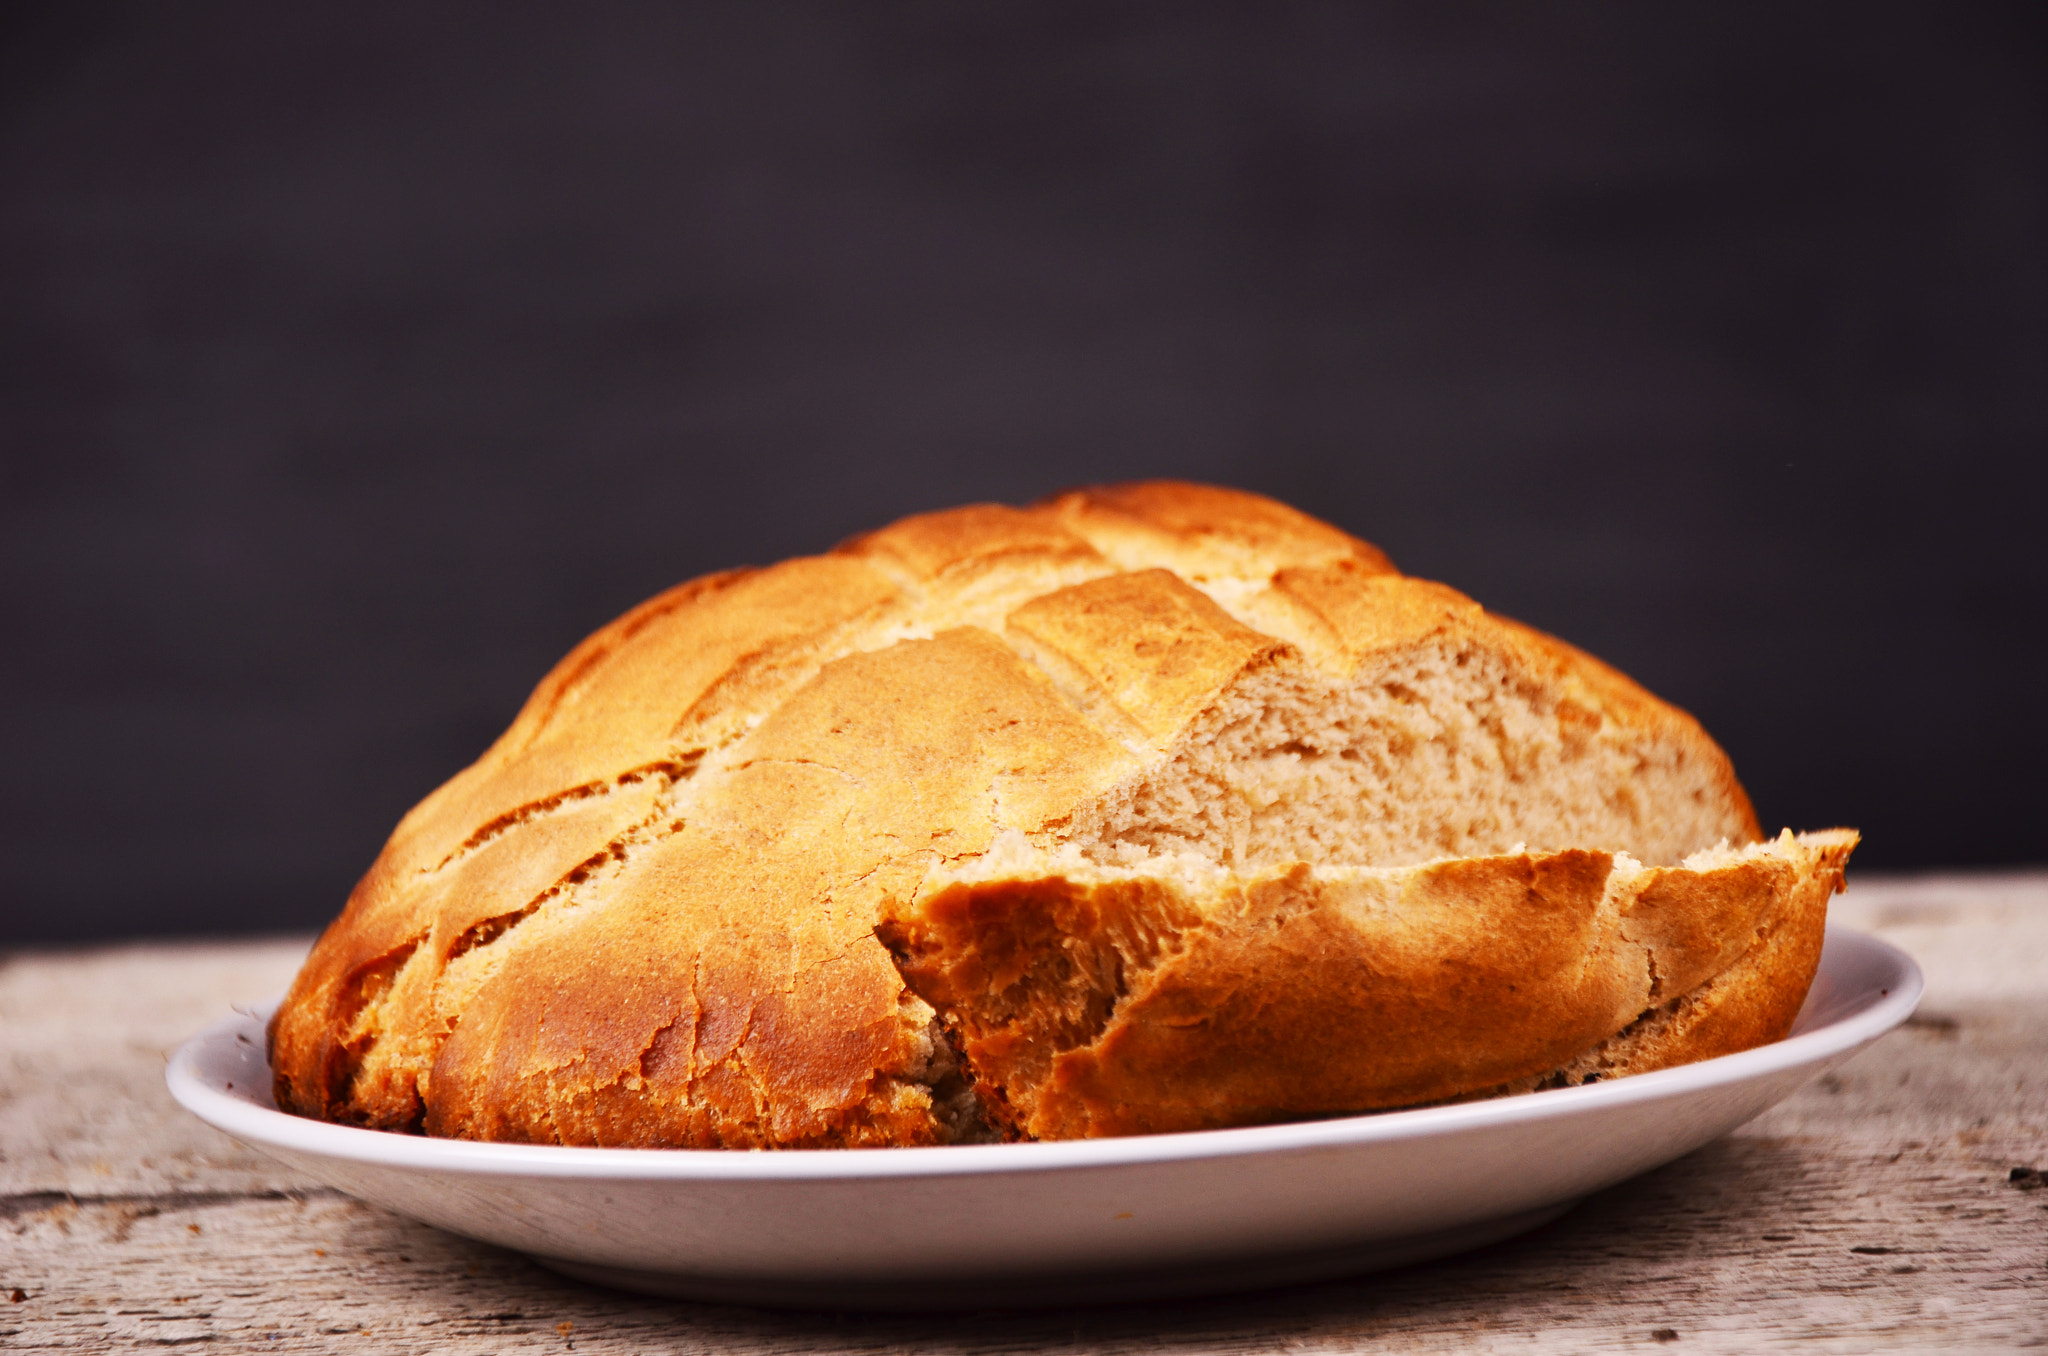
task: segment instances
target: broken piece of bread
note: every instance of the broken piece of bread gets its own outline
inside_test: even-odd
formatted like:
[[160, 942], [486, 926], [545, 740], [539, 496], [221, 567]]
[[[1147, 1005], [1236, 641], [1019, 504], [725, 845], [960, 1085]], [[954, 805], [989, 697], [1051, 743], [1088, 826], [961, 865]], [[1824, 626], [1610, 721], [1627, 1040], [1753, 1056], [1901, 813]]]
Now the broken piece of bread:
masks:
[[586, 1144], [710, 1147], [899, 1145], [1213, 1127], [1474, 1096], [1703, 1058], [1783, 1036], [1814, 972], [1825, 905], [1855, 839], [1845, 830], [1764, 842], [1726, 758], [1693, 720], [1571, 646], [1486, 612], [1448, 587], [1399, 575], [1377, 549], [1271, 500], [1212, 487], [1153, 482], [1072, 492], [1023, 510], [983, 505], [907, 519], [820, 556], [699, 579], [655, 598], [579, 645], [545, 680], [497, 744], [408, 815], [310, 957], [270, 1028], [278, 1103], [300, 1114], [431, 1135]]
[[928, 880], [914, 900], [890, 901], [880, 932], [914, 991], [948, 1016], [961, 1050], [982, 1080], [984, 1114], [1009, 1134], [1052, 1139], [1192, 1129], [1425, 1103], [1540, 1081], [1639, 1072], [1775, 1040], [1792, 1022], [1820, 952], [1826, 905], [1855, 835], [1832, 831], [1695, 854], [1679, 866], [1645, 867], [1624, 853], [1571, 849], [1452, 859], [1393, 869], [1292, 863], [1240, 874], [1187, 853], [1107, 868], [1070, 847], [1047, 853], [1012, 836], [981, 860]]

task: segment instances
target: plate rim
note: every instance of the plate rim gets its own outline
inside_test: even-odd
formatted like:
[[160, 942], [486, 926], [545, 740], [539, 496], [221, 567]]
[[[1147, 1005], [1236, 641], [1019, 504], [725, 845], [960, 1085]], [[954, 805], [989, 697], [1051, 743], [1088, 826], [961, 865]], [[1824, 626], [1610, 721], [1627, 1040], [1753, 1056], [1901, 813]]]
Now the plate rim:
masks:
[[[1761, 1078], [1850, 1052], [1905, 1022], [1924, 995], [1925, 977], [1910, 955], [1880, 937], [1830, 923], [1816, 980], [1827, 968], [1830, 950], [1864, 951], [1894, 972], [1893, 981], [1832, 1021], [1765, 1046], [1621, 1079], [1477, 1102], [1264, 1125], [1083, 1140], [984, 1145], [756, 1150], [591, 1147], [470, 1141], [409, 1135], [313, 1120], [261, 1105], [217, 1086], [201, 1069], [202, 1054], [215, 1042], [248, 1041], [247, 1023], [265, 1024], [281, 997], [216, 1020], [178, 1046], [166, 1062], [165, 1079], [174, 1100], [205, 1123], [255, 1147], [381, 1167], [478, 1176], [721, 1182], [841, 1182], [1147, 1166], [1391, 1143], [1523, 1122], [1538, 1123], [1610, 1107], [1661, 1100]], [[258, 1044], [258, 1059], [267, 1078], [271, 1065]]]

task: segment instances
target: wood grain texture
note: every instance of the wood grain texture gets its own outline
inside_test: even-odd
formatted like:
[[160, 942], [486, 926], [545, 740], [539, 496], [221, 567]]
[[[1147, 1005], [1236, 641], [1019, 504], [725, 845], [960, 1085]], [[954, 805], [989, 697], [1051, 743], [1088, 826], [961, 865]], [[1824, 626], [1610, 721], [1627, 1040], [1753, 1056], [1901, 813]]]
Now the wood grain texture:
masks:
[[1663, 1169], [1597, 1196], [1547, 1229], [1496, 1248], [1398, 1272], [1212, 1301], [1025, 1314], [915, 1318], [786, 1314], [638, 1299], [566, 1281], [514, 1255], [419, 1226], [302, 1180], [190, 1119], [163, 1092], [163, 1052], [230, 1006], [281, 991], [304, 951], [304, 941], [142, 947], [0, 958], [0, 1350], [145, 1350], [188, 1345], [211, 1351], [960, 1352], [1747, 1351], [1783, 1345], [1818, 1352], [2015, 1350], [2048, 1345], [2048, 1191], [2014, 1168], [2048, 1168], [2048, 874], [1856, 881], [1834, 915], [1904, 945], [1929, 973], [1929, 993], [1915, 1022], [1739, 1132]]

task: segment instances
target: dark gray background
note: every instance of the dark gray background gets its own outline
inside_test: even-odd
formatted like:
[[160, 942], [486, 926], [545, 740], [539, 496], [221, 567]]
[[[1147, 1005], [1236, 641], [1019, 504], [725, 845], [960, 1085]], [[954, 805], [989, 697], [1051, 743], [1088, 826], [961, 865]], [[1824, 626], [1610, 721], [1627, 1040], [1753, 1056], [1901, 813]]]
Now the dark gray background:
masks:
[[0, 557], [6, 642], [0, 664], [0, 943], [318, 925], [407, 806], [483, 748], [548, 664], [581, 635], [648, 593], [704, 570], [817, 549], [906, 512], [1102, 479], [1179, 474], [1274, 493], [1385, 546], [1400, 564], [1585, 645], [1697, 713], [1731, 750], [1768, 826], [1860, 825], [1871, 868], [2044, 860], [2042, 455], [2048, 426], [2048, 99], [2040, 5], [1287, 5], [433, 6], [11, 6], [0, 53]]

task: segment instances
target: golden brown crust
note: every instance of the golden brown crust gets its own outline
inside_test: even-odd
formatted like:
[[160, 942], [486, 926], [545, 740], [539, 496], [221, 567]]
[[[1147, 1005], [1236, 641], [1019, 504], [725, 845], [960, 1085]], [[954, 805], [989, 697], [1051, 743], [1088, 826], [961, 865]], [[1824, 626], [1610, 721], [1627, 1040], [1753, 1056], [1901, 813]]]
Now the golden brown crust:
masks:
[[891, 560], [919, 580], [934, 579], [965, 567], [987, 567], [1030, 557], [1098, 561], [1102, 558], [1087, 541], [1065, 528], [1053, 514], [993, 504], [979, 504], [906, 518], [879, 530], [854, 537], [837, 548], [836, 553]]
[[1784, 1038], [1791, 1030], [1816, 972], [1824, 939], [1827, 899], [1844, 888], [1844, 870], [1859, 837], [1853, 830], [1836, 829], [1797, 835], [1799, 855], [1791, 868], [1774, 871], [1768, 903], [1742, 937], [1749, 944], [1727, 964], [1695, 986], [1665, 985], [1657, 995], [1669, 1000], [1615, 1036], [1574, 1059], [1558, 1076], [1560, 1082], [1586, 1081], [1588, 1075], [1615, 1076], [1645, 1072], [1749, 1049]]
[[1201, 897], [1164, 875], [1085, 873], [956, 885], [885, 911], [883, 933], [914, 990], [958, 1023], [961, 1050], [1015, 1129], [1038, 1139], [1208, 1128], [1427, 1101], [1548, 1068], [1623, 1026], [1648, 997], [1647, 974], [1587, 961], [1612, 949], [1613, 920], [1600, 912], [1612, 858], [1571, 849], [1552, 855], [1450, 861], [1336, 885], [1303, 865], [1245, 880], [1222, 878]]
[[1277, 569], [1349, 560], [1377, 572], [1392, 572], [1394, 566], [1378, 548], [1276, 501], [1229, 489], [1171, 481], [1148, 481], [1071, 490], [1052, 497], [1039, 506], [1126, 569], [1161, 566], [1197, 583], [1216, 578], [1270, 577]]
[[1036, 645], [1034, 653], [1055, 655], [1099, 697], [1130, 717], [1149, 738], [1162, 743], [1180, 732], [1213, 703], [1224, 687], [1248, 668], [1288, 652], [1287, 644], [1238, 622], [1207, 596], [1165, 569], [1152, 569], [1106, 576], [1035, 598], [1008, 614], [1005, 630]]
[[[1633, 845], [1638, 828], [1683, 810], [1694, 845], [1755, 838], [1755, 822], [1723, 755], [1690, 719], [1568, 646], [1487, 614], [1451, 589], [1398, 575], [1378, 549], [1270, 499], [1210, 487], [1153, 482], [1072, 491], [1025, 509], [980, 505], [906, 519], [819, 556], [707, 577], [668, 591], [599, 631], [556, 666], [492, 749], [408, 814], [307, 962], [271, 1027], [279, 1104], [308, 1115], [447, 1135], [585, 1143], [756, 1146], [927, 1142], [945, 1133], [933, 1111], [932, 1007], [911, 993], [874, 931], [886, 900], [914, 898], [932, 871], [980, 859], [1003, 834], [1112, 857], [1134, 851], [1144, 815], [1182, 793], [1266, 812], [1314, 795], [1330, 772], [1400, 755], [1401, 741], [1464, 739], [1474, 766], [1538, 786], [1596, 766], [1644, 766], [1665, 779], [1594, 794], [1558, 824], [1612, 824], [1532, 856], [1543, 879], [1503, 885], [1500, 866], [1433, 867], [1436, 912], [1503, 919], [1493, 952], [1581, 947], [1577, 866]], [[1518, 701], [1507, 724], [1460, 724], [1448, 701], [1396, 731], [1362, 715], [1336, 731], [1260, 733], [1260, 702], [1314, 713], [1319, 693], [1400, 691], [1400, 665], [1448, 670], [1472, 662]], [[1661, 928], [1695, 968], [1719, 964], [1747, 895], [1698, 911], [1646, 906], [1640, 927]], [[1553, 1017], [1550, 1044], [1584, 1049], [1618, 997], [1593, 981], [1575, 1001], [1601, 1020]], [[1498, 856], [1518, 839], [1513, 799], [1457, 831]], [[1280, 1089], [1271, 1071], [1230, 1094], [1275, 1114], [1328, 1096]], [[1249, 782], [1197, 756], [1256, 726]], [[1226, 986], [1230, 955], [1194, 948], [1181, 984]], [[1107, 1054], [1171, 1038], [1171, 1016], [1125, 1022]], [[1262, 1021], [1311, 1021], [1308, 1010], [1245, 997]], [[1450, 1012], [1466, 991], [1453, 982], [1435, 992]], [[1086, 1104], [1080, 1065], [1059, 1077]], [[1257, 891], [1244, 908], [1283, 908]], [[1208, 827], [1212, 847], [1241, 829]]]
[[1752, 1047], [1786, 1034], [1817, 962], [1826, 895], [1837, 888], [1854, 835], [1787, 837], [1697, 868], [1644, 868], [1587, 850], [1446, 861], [1387, 871], [1317, 870], [1303, 864], [1249, 878], [1175, 862], [1117, 871], [1058, 856], [944, 882], [885, 905], [881, 932], [914, 990], [947, 1016], [994, 1112], [1023, 1136], [1061, 1138], [1199, 1129], [1435, 1102], [1538, 1081], [1589, 1051], [1603, 1073], [1635, 1072]]

